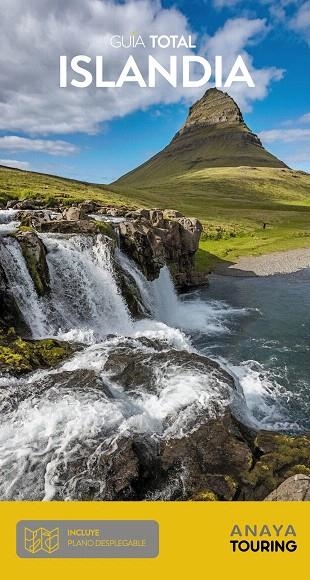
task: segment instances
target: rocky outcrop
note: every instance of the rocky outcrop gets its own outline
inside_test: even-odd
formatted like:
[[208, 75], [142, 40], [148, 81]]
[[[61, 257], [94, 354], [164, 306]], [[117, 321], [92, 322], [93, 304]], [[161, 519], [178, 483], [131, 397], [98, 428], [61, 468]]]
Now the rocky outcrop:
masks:
[[181, 463], [187, 478], [188, 494], [188, 499], [207, 500], [213, 499], [228, 500], [261, 500], [288, 477], [301, 471], [309, 472], [310, 462], [310, 436], [286, 436], [274, 432], [262, 431], [257, 433], [236, 420], [228, 410], [226, 415], [202, 426], [190, 436], [168, 442], [163, 452], [163, 467], [170, 472], [170, 478], [174, 477]]
[[291, 477], [286, 480], [278, 487], [271, 493], [265, 498], [265, 501], [310, 501], [310, 477], [302, 474], [298, 474]]
[[140, 210], [131, 214], [132, 220], [123, 222], [119, 226], [119, 231], [121, 248], [134, 260], [148, 279], [153, 280], [157, 278], [162, 267], [166, 264], [169, 268], [177, 288], [184, 289], [207, 282], [206, 277], [197, 273], [194, 267], [194, 259], [199, 243], [202, 227], [199, 221], [195, 218], [176, 217], [172, 219], [165, 218], [162, 210]]
[[[162, 441], [154, 437], [132, 434], [130, 438], [122, 437], [114, 441], [108, 449], [92, 454], [92, 461], [88, 462], [88, 454], [82, 451], [80, 457], [73, 456], [65, 466], [60, 466], [57, 481], [69, 481], [70, 493], [76, 498], [82, 500], [137, 500], [156, 499], [178, 501], [182, 500], [203, 501], [227, 501], [264, 500], [267, 492], [275, 489], [285, 478], [290, 469], [279, 450], [273, 452], [274, 465], [271, 478], [267, 470], [266, 482], [257, 488], [254, 482], [249, 486], [249, 479], [256, 468], [258, 460], [266, 465], [270, 459], [269, 454], [254, 446], [254, 433], [239, 423], [228, 410], [224, 416], [210, 421], [183, 437]], [[299, 475], [297, 480], [293, 476], [265, 499], [271, 500], [282, 499], [309, 499], [309, 477]], [[289, 437], [282, 446], [282, 450], [295, 444], [295, 437]], [[309, 437], [303, 444], [307, 450], [307, 464], [310, 465]], [[65, 495], [60, 487], [59, 499], [65, 499], [68, 489], [64, 488]], [[276, 448], [277, 433], [268, 433], [269, 440], [274, 439]], [[296, 459], [290, 468], [297, 470]], [[99, 440], [94, 448], [98, 449]]]
[[11, 209], [12, 208], [22, 210], [35, 210], [39, 208], [44, 207], [45, 203], [44, 200], [39, 200], [29, 198], [31, 199], [17, 200], [19, 199], [13, 200], [9, 200], [6, 205], [7, 209]]
[[[204, 356], [191, 352], [180, 350], [166, 350], [164, 344], [145, 338], [141, 338], [140, 341], [142, 349], [140, 353], [135, 350], [134, 357], [130, 347], [126, 350], [124, 346], [120, 349], [115, 348], [113, 353], [110, 353], [105, 364], [105, 369], [113, 380], [121, 385], [125, 391], [134, 391], [138, 388], [145, 389], [149, 392], [156, 392], [158, 379], [158, 368], [181, 367], [184, 373], [196, 372], [200, 371], [202, 375], [208, 375], [210, 378], [210, 386], [221, 385], [221, 402], [229, 401], [230, 397], [230, 392], [235, 390], [235, 386], [233, 378], [216, 362]], [[158, 351], [145, 353], [143, 347], [156, 347]]]
[[[146, 209], [142, 208], [131, 212], [125, 207], [100, 206], [94, 202], [88, 201], [64, 208], [61, 213], [50, 212], [46, 210], [25, 210], [18, 213], [15, 218], [21, 222], [22, 229], [31, 228], [44, 233], [83, 234], [92, 235], [101, 233], [113, 239], [119, 238], [120, 246], [129, 257], [135, 261], [148, 280], [153, 280], [158, 277], [161, 269], [164, 265], [168, 265], [177, 289], [185, 289], [207, 283], [207, 279], [205, 274], [197, 272], [195, 268], [195, 254], [198, 249], [202, 226], [196, 218], [187, 218], [175, 210]], [[33, 263], [32, 256], [29, 257], [29, 245], [31, 241], [30, 233], [24, 240], [21, 235], [20, 239], [26, 249], [24, 256], [28, 257], [29, 267]], [[100, 215], [111, 217], [127, 217], [119, 223], [111, 223], [105, 219], [97, 220]], [[45, 291], [46, 287], [44, 280], [42, 285], [35, 280], [36, 288], [41, 296]], [[90, 218], [88, 214], [93, 211], [97, 213], [96, 220]], [[137, 301], [133, 309], [140, 310]], [[127, 295], [131, 294], [129, 284]]]
[[37, 292], [39, 296], [43, 296], [49, 292], [50, 286], [49, 272], [46, 260], [46, 249], [42, 241], [34, 231], [20, 231], [15, 234], [15, 237], [19, 243], [29, 272], [33, 281]]
[[[210, 402], [211, 417], [206, 417], [206, 412], [193, 414], [187, 418], [184, 435], [166, 437], [133, 433], [114, 439], [110, 447], [103, 446], [102, 453], [81, 449], [80, 456], [72, 456], [67, 472], [67, 466], [60, 467], [60, 476], [63, 481], [71, 480], [73, 497], [85, 500], [136, 500], [155, 499], [209, 501], [229, 501], [262, 500], [290, 476], [310, 472], [310, 436], [289, 436], [267, 431], [256, 431], [237, 420], [227, 406], [226, 412], [222, 414], [223, 400], [229, 405], [230, 395], [235, 388], [232, 377], [216, 363], [203, 356], [185, 351], [167, 350], [162, 343], [144, 337], [135, 342], [135, 353], [133, 357], [130, 337], [110, 351], [104, 366], [104, 371], [115, 386], [119, 385], [139, 401], [139, 394], [144, 391], [158, 393], [158, 369], [181, 367], [185, 374], [193, 368], [200, 371], [214, 381], [214, 387], [221, 385], [220, 407]], [[98, 393], [103, 392], [105, 397], [114, 398], [108, 387], [104, 382], [103, 375], [92, 377], [84, 370], [83, 384], [98, 384]], [[66, 386], [80, 384], [80, 379], [67, 373]], [[93, 443], [94, 451], [100, 449], [103, 442], [99, 435]], [[136, 351], [140, 340], [142, 349]], [[93, 460], [88, 462], [89, 453]]]
[[114, 262], [114, 267], [116, 271], [118, 286], [130, 312], [134, 319], [139, 319], [144, 318], [151, 315], [144, 304], [141, 294], [133, 277], [128, 272], [124, 270], [118, 262]]

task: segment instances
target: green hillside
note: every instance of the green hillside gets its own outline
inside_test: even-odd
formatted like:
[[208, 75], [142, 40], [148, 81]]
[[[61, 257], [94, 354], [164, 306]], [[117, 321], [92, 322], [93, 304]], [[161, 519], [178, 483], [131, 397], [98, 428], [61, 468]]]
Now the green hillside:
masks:
[[[98, 200], [104, 204], [169, 208], [175, 208], [190, 216], [197, 216], [203, 223], [204, 231], [198, 263], [201, 268], [207, 268], [218, 258], [233, 262], [239, 255], [255, 255], [275, 251], [306, 247], [310, 247], [310, 175], [303, 172], [298, 172], [287, 169], [242, 167], [238, 168], [216, 168], [195, 172], [189, 172], [182, 176], [175, 177], [154, 186], [149, 184], [134, 188], [122, 187], [116, 185], [104, 186], [55, 177], [48, 175], [0, 167], [0, 202], [4, 203], [9, 199], [23, 199], [31, 197], [44, 199], [52, 206], [60, 202], [69, 203], [91, 199]], [[264, 223], [268, 224], [263, 230]]]
[[126, 203], [132, 205], [132, 202], [123, 198], [121, 194], [112, 192], [109, 187], [64, 178], [55, 176], [32, 172], [0, 166], [0, 204], [4, 204], [11, 199], [18, 199], [22, 200], [27, 198], [44, 199], [51, 208], [60, 202], [69, 204], [75, 202], [80, 202], [87, 199], [91, 199], [102, 202], [104, 204], [121, 205]]

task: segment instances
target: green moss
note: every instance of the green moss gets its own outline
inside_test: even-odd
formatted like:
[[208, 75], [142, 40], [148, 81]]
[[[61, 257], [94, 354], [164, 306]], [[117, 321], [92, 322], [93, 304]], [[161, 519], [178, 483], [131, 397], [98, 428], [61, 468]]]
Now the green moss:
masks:
[[[16, 232], [16, 233], [31, 232], [35, 230], [30, 226], [26, 226], [22, 225], [20, 226], [19, 226]], [[13, 236], [15, 235], [13, 234], [12, 234]]]
[[32, 371], [38, 368], [50, 367], [59, 363], [74, 352], [74, 347], [69, 344], [52, 339], [46, 339], [37, 341], [25, 340], [17, 336], [14, 330], [10, 329], [7, 333], [0, 333], [0, 371], [15, 374], [19, 374]]
[[[33, 282], [38, 295], [43, 297], [49, 290], [49, 273], [45, 255], [45, 250], [44, 246], [37, 236], [33, 228], [26, 226], [20, 226], [16, 232], [11, 235], [16, 238], [20, 245], [28, 270]], [[28, 245], [28, 240], [30, 239], [36, 241], [37, 245], [33, 247]], [[22, 234], [33, 233], [33, 236], [22, 235]]]
[[234, 495], [236, 491], [238, 486], [236, 481], [230, 476], [229, 475], [225, 475], [224, 478], [232, 494], [233, 495]]
[[105, 221], [100, 221], [94, 220], [94, 222], [96, 225], [99, 232], [108, 237], [115, 239], [115, 232], [113, 226], [109, 223]]
[[307, 467], [304, 465], [297, 464], [299, 465], [296, 465], [287, 472], [287, 477], [290, 477], [297, 474], [301, 474], [303, 475], [310, 476], [310, 467]]
[[259, 461], [257, 461], [252, 470], [241, 473], [241, 482], [254, 490], [260, 489], [264, 491], [263, 497], [280, 485], [283, 481], [292, 475], [299, 473], [310, 475], [310, 436], [292, 436], [276, 434], [263, 433], [259, 434], [255, 441], [256, 447], [264, 452]]
[[23, 362], [23, 355], [18, 353], [14, 352], [11, 348], [2, 346], [4, 347], [0, 347], [0, 367], [7, 366], [17, 365], [18, 366], [22, 364]]
[[32, 252], [27, 251], [27, 249], [23, 247], [23, 253], [27, 266], [29, 272], [33, 281], [34, 285], [39, 296], [43, 296], [45, 294], [45, 290], [46, 290], [40, 275], [38, 271], [38, 264], [33, 255]]
[[199, 492], [192, 497], [192, 501], [218, 501], [218, 498], [216, 494], [212, 491], [208, 490], [204, 490]]

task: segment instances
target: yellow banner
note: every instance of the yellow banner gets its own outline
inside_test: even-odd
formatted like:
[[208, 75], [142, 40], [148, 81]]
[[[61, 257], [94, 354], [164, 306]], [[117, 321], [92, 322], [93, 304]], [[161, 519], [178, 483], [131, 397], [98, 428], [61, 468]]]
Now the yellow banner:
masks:
[[[222, 502], [54, 502], [1, 502], [0, 507], [1, 524], [0, 536], [1, 574], [2, 578], [70, 580], [103, 578], [131, 580], [148, 579], [164, 580], [168, 579], [231, 578], [239, 580], [247, 580], [279, 578], [283, 580], [294, 578], [298, 570], [303, 570], [305, 575], [310, 563], [310, 535], [309, 531], [310, 511], [310, 502]], [[152, 533], [158, 528], [158, 556], [149, 554], [145, 557], [79, 557], [78, 548], [74, 557], [57, 557], [59, 541], [92, 543], [100, 541], [100, 527], [111, 530], [121, 520], [128, 520], [129, 530], [131, 521], [142, 525], [141, 529]], [[25, 529], [21, 541], [25, 541], [26, 558], [17, 554], [17, 528], [24, 525]], [[59, 539], [59, 530], [65, 521], [69, 521], [66, 538]], [[53, 525], [42, 526], [42, 520], [46, 520]], [[88, 523], [83, 527], [81, 520]]]

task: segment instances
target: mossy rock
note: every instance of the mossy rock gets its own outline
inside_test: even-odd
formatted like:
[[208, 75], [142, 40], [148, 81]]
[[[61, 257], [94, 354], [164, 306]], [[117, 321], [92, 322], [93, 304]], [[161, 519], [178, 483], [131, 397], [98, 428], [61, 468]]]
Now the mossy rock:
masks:
[[192, 501], [218, 501], [219, 498], [217, 496], [213, 491], [209, 490], [202, 490], [204, 491], [200, 491], [191, 498]]
[[260, 432], [254, 442], [257, 450], [261, 453], [260, 459], [256, 462], [252, 470], [245, 472], [241, 475], [241, 480], [245, 490], [245, 499], [262, 499], [282, 483], [286, 479], [292, 475], [300, 473], [310, 475], [310, 435], [292, 436], [267, 432]]
[[[34, 232], [34, 230], [31, 226], [21, 225], [17, 228], [16, 232], [17, 234], [19, 233], [30, 232]], [[14, 238], [14, 234], [15, 233], [11, 234]]]
[[22, 227], [18, 231], [14, 236], [20, 245], [27, 267], [38, 295], [43, 296], [50, 291], [50, 280], [48, 267], [46, 259], [46, 249], [43, 243], [36, 233], [32, 228]]
[[94, 220], [98, 232], [110, 238], [115, 239], [116, 239], [116, 236], [115, 231], [112, 225], [108, 222], [104, 221]]
[[11, 329], [7, 332], [0, 331], [0, 372], [16, 375], [33, 371], [40, 368], [48, 368], [58, 364], [73, 353], [75, 349], [73, 345], [53, 339], [33, 340], [25, 340], [16, 335], [14, 329]]

